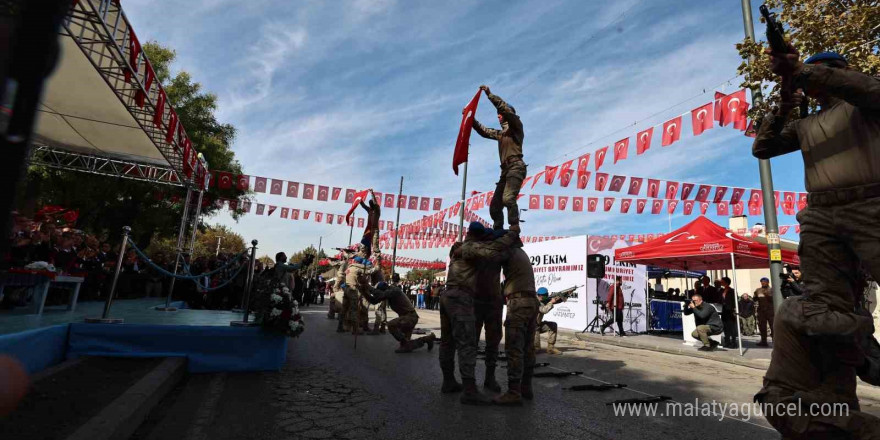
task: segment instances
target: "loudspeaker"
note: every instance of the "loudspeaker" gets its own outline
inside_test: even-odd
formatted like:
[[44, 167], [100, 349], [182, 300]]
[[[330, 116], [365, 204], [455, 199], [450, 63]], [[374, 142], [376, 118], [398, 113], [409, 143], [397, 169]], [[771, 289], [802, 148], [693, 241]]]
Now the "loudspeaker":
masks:
[[587, 274], [588, 278], [600, 279], [605, 277], [605, 269], [608, 259], [605, 255], [599, 254], [589, 254], [587, 257]]

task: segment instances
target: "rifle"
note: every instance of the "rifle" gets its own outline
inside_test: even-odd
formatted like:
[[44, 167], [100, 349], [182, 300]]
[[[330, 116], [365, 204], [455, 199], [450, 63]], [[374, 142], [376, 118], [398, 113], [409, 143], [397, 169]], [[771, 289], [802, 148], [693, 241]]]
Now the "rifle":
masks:
[[534, 373], [532, 377], [538, 378], [543, 377], [548, 377], [559, 378], [571, 376], [576, 376], [581, 375], [584, 373], [576, 370], [572, 372], [544, 372]]
[[654, 396], [643, 398], [637, 398], [618, 400], [606, 403], [606, 405], [635, 404], [647, 404], [656, 403], [668, 400], [673, 400], [668, 396], [664, 396]]
[[624, 388], [628, 386], [625, 384], [587, 384], [583, 385], [578, 385], [562, 389], [572, 391], [605, 391], [614, 389]]
[[561, 291], [550, 294], [545, 300], [542, 300], [543, 304], [549, 303], [552, 299], [557, 298], [562, 298], [560, 302], [564, 302], [573, 296], [578, 288], [583, 287], [583, 285], [575, 286], [565, 289]]
[[[783, 26], [769, 10], [764, 3], [758, 8], [766, 23], [766, 35], [769, 46], [774, 53], [791, 53], [790, 45], [785, 39]], [[780, 85], [780, 92], [783, 100], [789, 100], [793, 91], [790, 85], [790, 78], [782, 78]], [[809, 104], [807, 99], [804, 99], [799, 107], [800, 117], [803, 118], [809, 114]]]

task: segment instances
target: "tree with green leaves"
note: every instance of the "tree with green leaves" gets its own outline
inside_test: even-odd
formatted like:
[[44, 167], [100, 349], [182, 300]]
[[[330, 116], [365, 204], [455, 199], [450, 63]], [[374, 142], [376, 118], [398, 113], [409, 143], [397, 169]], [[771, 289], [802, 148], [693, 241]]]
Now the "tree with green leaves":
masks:
[[[219, 253], [235, 255], [240, 253], [248, 248], [244, 239], [241, 235], [234, 232], [227, 226], [218, 224], [216, 225], [207, 225], [201, 230], [197, 231], [195, 243], [193, 249], [193, 259], [204, 257], [210, 258], [215, 256], [218, 252], [218, 237], [219, 239]], [[170, 257], [176, 254], [177, 237], [167, 236], [165, 237], [154, 237], [148, 248], [147, 252], [150, 256], [160, 253]]]
[[427, 279], [433, 281], [437, 273], [441, 272], [441, 271], [426, 269], [411, 269], [406, 275], [405, 279], [409, 281], [415, 281], [423, 279]]
[[[131, 226], [133, 241], [144, 248], [156, 237], [176, 237], [185, 198], [185, 189], [151, 183], [32, 166], [29, 170], [26, 192], [19, 200], [26, 201], [19, 211], [26, 212], [33, 211], [44, 205], [56, 205], [79, 210], [78, 228], [92, 232], [114, 241], [118, 240], [123, 226]], [[199, 83], [194, 81], [189, 73], [182, 71], [172, 74], [171, 68], [176, 56], [174, 51], [155, 42], [144, 43], [143, 48], [179, 117], [197, 151], [203, 154], [211, 169], [241, 173], [241, 168], [231, 147], [236, 131], [232, 125], [221, 123], [216, 120], [217, 96], [203, 90]], [[220, 190], [215, 187], [204, 196], [210, 201], [217, 198], [236, 199], [244, 197], [246, 193], [236, 188]], [[220, 208], [209, 202], [202, 210], [203, 216], [210, 216]], [[233, 213], [233, 218], [238, 218], [242, 212]]]
[[[835, 51], [847, 57], [850, 68], [872, 75], [880, 75], [880, 3], [875, 0], [765, 0], [767, 5], [786, 29], [786, 38], [803, 57], [825, 51]], [[753, 89], [759, 88], [766, 99], [761, 106], [750, 108], [749, 115], [752, 120], [760, 120], [779, 100], [779, 88], [778, 79], [770, 70], [769, 57], [763, 52], [767, 45], [764, 41], [754, 42], [747, 38], [736, 46], [744, 61], [738, 68], [738, 73], [746, 75], [742, 87]], [[765, 29], [761, 26], [755, 33], [762, 35]]]

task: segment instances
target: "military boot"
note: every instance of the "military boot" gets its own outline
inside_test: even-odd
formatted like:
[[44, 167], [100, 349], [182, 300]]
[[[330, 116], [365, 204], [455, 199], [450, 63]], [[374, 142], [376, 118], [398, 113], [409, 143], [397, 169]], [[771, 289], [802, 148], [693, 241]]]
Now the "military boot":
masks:
[[554, 355], [560, 355], [563, 353], [562, 352], [555, 348], [555, 344], [548, 344], [547, 351], [546, 349], [547, 354]]
[[441, 393], [455, 393], [459, 392], [463, 390], [462, 384], [457, 382], [455, 378], [454, 372], [450, 371], [443, 371], [443, 383], [441, 387]]
[[522, 399], [521, 384], [518, 382], [510, 382], [508, 386], [508, 391], [504, 394], [498, 396], [493, 399], [494, 403], [498, 405], [509, 406], [521, 406], [523, 403]]
[[343, 321], [340, 319], [339, 318], [337, 327], [336, 332], [341, 333], [342, 333], [346, 331], [344, 328]]
[[379, 331], [380, 333], [385, 334], [386, 332], [386, 325], [384, 321], [380, 326]]
[[495, 367], [487, 367], [485, 377], [483, 388], [497, 393], [501, 392], [501, 387], [497, 382], [495, 376]]
[[370, 335], [379, 335], [379, 326], [381, 326], [377, 323], [375, 323], [373, 327], [372, 331], [369, 332]]
[[522, 378], [521, 387], [521, 394], [523, 398], [528, 400], [532, 400], [534, 396], [532, 388], [532, 371], [525, 371]]
[[478, 388], [477, 388], [475, 379], [463, 379], [463, 383], [464, 391], [460, 398], [460, 402], [463, 404], [476, 405], [491, 405], [492, 401], [489, 397], [479, 392]]

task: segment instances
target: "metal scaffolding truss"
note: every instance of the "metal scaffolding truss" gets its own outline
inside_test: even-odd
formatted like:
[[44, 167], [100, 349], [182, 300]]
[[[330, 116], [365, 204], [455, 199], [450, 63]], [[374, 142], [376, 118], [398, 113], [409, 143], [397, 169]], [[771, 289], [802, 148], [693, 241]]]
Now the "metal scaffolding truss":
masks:
[[177, 186], [183, 186], [177, 171], [172, 168], [165, 166], [150, 165], [118, 159], [114, 159], [95, 155], [83, 154], [35, 144], [32, 150], [30, 161], [31, 165], [40, 165], [57, 169], [83, 172], [107, 176]]
[[[169, 136], [169, 127], [177, 123], [171, 121], [173, 109], [167, 99], [159, 100], [160, 88], [158, 79], [152, 79], [147, 89], [147, 60], [142, 50], [132, 61], [131, 56], [133, 31], [117, 0], [80, 0], [73, 3], [68, 19], [64, 22], [62, 35], [72, 39], [130, 114], [136, 123], [149, 138], [167, 162], [168, 166], [146, 166], [134, 163], [128, 163], [134, 169], [148, 171], [141, 174], [139, 170], [137, 176], [163, 175], [165, 179], [146, 177], [141, 179], [164, 183], [190, 185], [195, 183], [195, 172], [188, 178], [184, 172], [183, 156], [184, 148], [173, 126]], [[93, 156], [81, 156], [75, 159], [69, 153], [64, 162], [67, 168], [101, 173], [97, 170], [114, 169], [109, 173], [120, 177], [118, 164], [125, 161], [107, 159], [99, 166], [100, 158]], [[43, 162], [56, 167], [59, 162], [48, 156], [63, 157], [60, 150], [40, 147], [36, 150], [43, 153]], [[158, 106], [162, 106], [162, 116], [158, 125], [153, 122]], [[136, 95], [143, 92], [143, 106], [138, 105]], [[76, 163], [93, 164], [84, 168]], [[170, 180], [172, 175], [177, 181]]]

